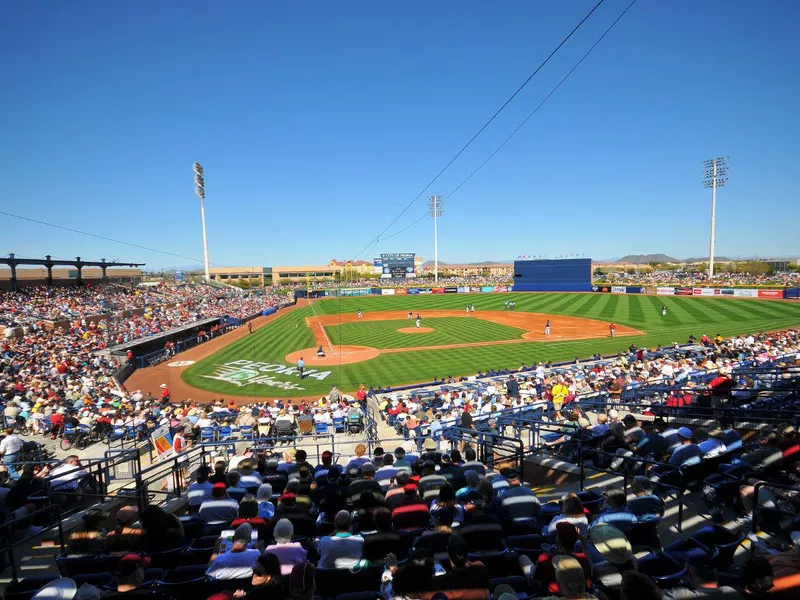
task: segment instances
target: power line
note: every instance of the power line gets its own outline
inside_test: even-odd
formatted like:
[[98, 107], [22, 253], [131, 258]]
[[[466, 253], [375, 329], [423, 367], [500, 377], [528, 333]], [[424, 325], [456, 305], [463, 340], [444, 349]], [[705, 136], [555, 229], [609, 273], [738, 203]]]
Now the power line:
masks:
[[[34, 223], [98, 239], [128, 246], [161, 254], [188, 260], [202, 264], [202, 260], [163, 250], [104, 236], [90, 232], [80, 230], [57, 224], [15, 214], [0, 210], [0, 214], [17, 219]], [[214, 266], [226, 266], [217, 264]]]
[[[519, 131], [544, 105], [568, 79], [611, 31], [637, 1], [638, 0], [632, 0], [628, 5], [587, 51], [570, 70], [536, 107], [504, 140], [490, 155], [448, 194], [444, 196], [449, 199], [456, 193], [478, 173]], [[428, 213], [426, 213], [401, 230], [381, 239], [389, 239], [398, 235], [406, 231], [427, 217]]]
[[[463, 153], [511, 102], [551, 59], [561, 48], [580, 28], [603, 3], [606, 0], [599, 0], [596, 4], [571, 31], [539, 65], [517, 89], [489, 119], [451, 159], [402, 211], [376, 236], [375, 240], [379, 241], [381, 236], [400, 218]], [[354, 260], [362, 255], [369, 245], [355, 256]]]

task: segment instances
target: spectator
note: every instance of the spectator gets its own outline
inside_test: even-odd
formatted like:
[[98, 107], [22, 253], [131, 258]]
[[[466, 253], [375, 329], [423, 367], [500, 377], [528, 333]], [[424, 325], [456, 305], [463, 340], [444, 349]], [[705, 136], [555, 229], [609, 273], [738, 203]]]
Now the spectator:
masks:
[[632, 488], [635, 498], [631, 499], [627, 504], [628, 509], [636, 516], [639, 521], [643, 521], [661, 518], [664, 513], [664, 502], [660, 496], [655, 494], [652, 481], [647, 476], [636, 476], [632, 483]]
[[519, 470], [511, 469], [505, 473], [510, 486], [500, 490], [498, 494], [498, 500], [502, 510], [503, 517], [512, 525], [519, 522], [527, 522], [540, 517], [542, 512], [540, 501], [534, 492], [523, 486], [520, 477]]
[[627, 571], [636, 570], [637, 564], [632, 552], [632, 548], [624, 533], [615, 526], [604, 523], [599, 523], [590, 530], [591, 542], [589, 555], [592, 559], [595, 580], [608, 590], [616, 590], [622, 586], [622, 575]]
[[145, 569], [150, 563], [150, 558], [138, 554], [130, 553], [123, 556], [118, 562], [113, 573], [116, 590], [103, 595], [103, 599], [123, 600], [151, 598], [153, 593], [152, 590], [144, 590], [140, 588], [144, 582]]
[[137, 552], [143, 550], [143, 532], [141, 528], [134, 525], [139, 518], [138, 508], [135, 506], [123, 506], [117, 512], [115, 519], [115, 527], [107, 535], [107, 550], [112, 553], [124, 551]]
[[354, 568], [360, 565], [364, 542], [363, 537], [352, 534], [350, 530], [351, 520], [350, 512], [342, 510], [334, 518], [334, 531], [333, 535], [323, 537], [316, 543], [320, 558], [317, 566], [322, 569], [345, 568]]
[[624, 532], [631, 530], [637, 521], [636, 515], [626, 507], [626, 495], [623, 489], [617, 486], [612, 486], [607, 488], [603, 493], [604, 497], [604, 507], [595, 519], [592, 525], [592, 529], [601, 524], [609, 524]]
[[105, 551], [106, 534], [106, 530], [101, 526], [103, 521], [108, 515], [102, 511], [93, 509], [85, 512], [82, 517], [82, 524], [71, 531], [68, 540], [68, 553], [73, 555], [84, 554], [88, 555], [101, 554]]
[[558, 556], [553, 560], [553, 564], [556, 574], [556, 580], [560, 589], [561, 597], [551, 596], [544, 600], [552, 600], [557, 598], [559, 600], [597, 600], [597, 597], [586, 592], [586, 583], [581, 565], [576, 559], [570, 556]]
[[286, 596], [286, 591], [283, 582], [283, 567], [275, 554], [264, 554], [258, 558], [252, 570], [252, 589], [248, 591], [238, 590], [233, 594], [233, 598], [245, 600], [283, 600]]
[[556, 533], [556, 528], [558, 523], [566, 521], [575, 526], [578, 530], [580, 537], [585, 537], [588, 532], [588, 520], [584, 511], [583, 505], [579, 497], [574, 493], [569, 493], [564, 496], [561, 501], [561, 513], [551, 520], [548, 530], [548, 534], [553, 537]]
[[691, 588], [680, 587], [664, 590], [664, 600], [684, 600], [717, 598], [727, 600], [742, 600], [742, 596], [733, 588], [725, 586], [718, 586], [717, 574], [710, 557], [705, 550], [696, 549], [687, 553], [686, 560]]
[[221, 483], [213, 484], [211, 500], [207, 500], [202, 503], [199, 510], [199, 515], [202, 521], [207, 525], [217, 525], [224, 524], [226, 525], [235, 519], [238, 511], [238, 503], [227, 495], [225, 484]]
[[271, 500], [273, 491], [271, 485], [267, 483], [263, 483], [259, 487], [256, 494], [256, 499], [258, 503], [258, 516], [268, 521], [272, 519], [276, 510]]
[[465, 470], [464, 474], [466, 481], [466, 486], [460, 489], [456, 493], [456, 500], [462, 504], [476, 500], [481, 500], [482, 498], [478, 486], [480, 480], [480, 476], [478, 472], [472, 469]]
[[259, 550], [249, 548], [252, 538], [252, 527], [246, 523], [238, 526], [234, 532], [230, 550], [226, 552], [221, 547], [219, 553], [213, 555], [206, 573], [207, 575], [216, 579], [239, 579], [252, 576], [253, 570], [261, 554]]
[[490, 588], [490, 579], [489, 572], [481, 562], [469, 563], [467, 559], [469, 550], [465, 541], [459, 534], [452, 534], [447, 545], [447, 554], [452, 568], [446, 573], [437, 577], [430, 578], [423, 584], [427, 592], [441, 592], [448, 597], [457, 597], [457, 590], [471, 590], [487, 599]]
[[626, 571], [622, 576], [622, 581], [620, 589], [620, 600], [662, 600], [663, 596], [663, 592], [653, 581], [650, 577], [636, 571]]
[[150, 504], [140, 515], [142, 529], [143, 549], [148, 552], [161, 552], [174, 549], [184, 545], [184, 533], [182, 524], [176, 516], [165, 512], [162, 508]]
[[591, 564], [585, 553], [576, 551], [576, 545], [578, 541], [578, 529], [569, 522], [563, 521], [556, 526], [556, 547], [555, 552], [542, 552], [537, 559], [535, 570], [530, 559], [524, 555], [520, 556], [520, 564], [524, 574], [535, 581], [540, 589], [548, 593], [556, 595], [561, 592], [557, 581], [553, 560], [557, 555], [564, 555], [574, 557], [582, 567], [587, 585], [591, 585]]
[[669, 464], [680, 467], [695, 465], [700, 463], [703, 457], [703, 452], [692, 440], [692, 431], [686, 427], [681, 427], [676, 431], [680, 440], [680, 444], [672, 453], [669, 460]]
[[275, 543], [267, 547], [265, 552], [274, 555], [279, 559], [280, 565], [280, 571], [283, 576], [290, 576], [295, 565], [305, 562], [307, 553], [300, 543], [291, 541], [295, 531], [292, 524], [288, 519], [281, 519], [275, 525], [273, 533]]
[[[189, 511], [196, 513], [199, 509], [203, 502], [212, 499], [212, 489], [214, 484], [209, 479], [209, 469], [205, 464], [197, 468], [196, 481], [189, 485], [187, 492]], [[225, 462], [218, 461], [217, 465], [222, 465], [222, 476], [225, 477], [224, 470]], [[218, 478], [219, 472], [215, 470], [214, 478]], [[224, 480], [219, 483], [225, 483]]]

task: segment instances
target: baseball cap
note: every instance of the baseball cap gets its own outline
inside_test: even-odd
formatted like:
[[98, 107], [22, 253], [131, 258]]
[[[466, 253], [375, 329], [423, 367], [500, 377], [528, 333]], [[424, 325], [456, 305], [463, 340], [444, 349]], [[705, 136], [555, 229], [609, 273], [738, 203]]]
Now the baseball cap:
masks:
[[570, 598], [576, 598], [581, 597], [585, 594], [586, 578], [580, 563], [574, 557], [565, 555], [560, 555], [553, 558], [552, 563], [556, 573], [556, 579], [561, 591], [561, 595]]
[[680, 427], [677, 431], [678, 436], [684, 439], [691, 439], [691, 438], [693, 434], [692, 432], [689, 428], [685, 427]]
[[234, 530], [233, 539], [234, 542], [238, 541], [248, 543], [252, 540], [252, 526], [247, 523], [243, 523]]
[[360, 471], [362, 476], [363, 475], [373, 475], [375, 472], [375, 467], [373, 463], [369, 462], [362, 464]]
[[135, 553], [128, 553], [122, 557], [116, 565], [115, 572], [124, 575], [130, 575], [140, 568], [145, 568], [150, 564], [151, 560], [149, 557], [140, 555]]

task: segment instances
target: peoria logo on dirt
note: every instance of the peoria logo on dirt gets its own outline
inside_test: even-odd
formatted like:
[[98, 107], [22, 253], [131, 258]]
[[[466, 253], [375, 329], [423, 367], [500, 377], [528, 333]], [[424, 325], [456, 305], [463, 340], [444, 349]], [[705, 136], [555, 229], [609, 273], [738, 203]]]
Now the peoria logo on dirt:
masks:
[[[202, 377], [226, 382], [240, 387], [248, 385], [265, 385], [287, 390], [304, 390], [305, 388], [293, 382], [276, 379], [277, 375], [286, 375], [299, 378], [299, 373], [296, 367], [283, 364], [276, 364], [244, 360], [239, 360], [217, 365], [213, 375], [203, 375]], [[331, 374], [331, 371], [319, 371], [315, 369], [309, 369], [304, 372], [304, 377], [313, 378], [321, 381]]]

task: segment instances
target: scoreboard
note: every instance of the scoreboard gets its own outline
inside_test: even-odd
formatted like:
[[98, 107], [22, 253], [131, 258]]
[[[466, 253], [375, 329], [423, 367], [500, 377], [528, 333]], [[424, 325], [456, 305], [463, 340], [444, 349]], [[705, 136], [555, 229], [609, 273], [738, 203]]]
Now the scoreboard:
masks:
[[391, 253], [389, 254], [381, 254], [381, 264], [382, 266], [381, 279], [397, 279], [416, 278], [415, 259], [415, 253]]

